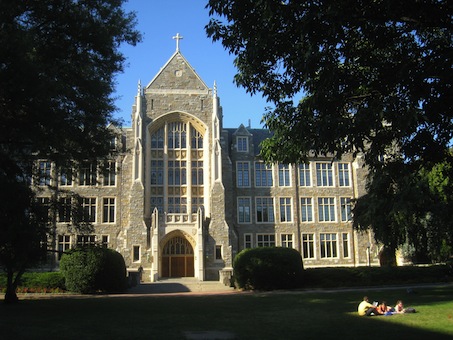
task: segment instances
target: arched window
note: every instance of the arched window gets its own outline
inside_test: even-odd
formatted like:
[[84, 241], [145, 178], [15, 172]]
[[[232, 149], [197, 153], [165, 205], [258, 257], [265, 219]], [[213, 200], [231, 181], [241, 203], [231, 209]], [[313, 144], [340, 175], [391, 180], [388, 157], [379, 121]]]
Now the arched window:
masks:
[[173, 238], [168, 241], [164, 247], [163, 251], [163, 255], [193, 255], [193, 249], [191, 244], [184, 238], [179, 236]]

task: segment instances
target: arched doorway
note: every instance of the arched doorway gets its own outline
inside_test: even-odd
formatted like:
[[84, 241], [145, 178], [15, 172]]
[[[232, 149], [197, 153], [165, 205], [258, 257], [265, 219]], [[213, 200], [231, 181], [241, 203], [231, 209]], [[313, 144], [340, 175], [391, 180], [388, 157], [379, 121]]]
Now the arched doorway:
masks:
[[181, 236], [176, 236], [167, 241], [163, 248], [162, 255], [162, 277], [194, 277], [194, 252], [192, 246], [188, 240]]

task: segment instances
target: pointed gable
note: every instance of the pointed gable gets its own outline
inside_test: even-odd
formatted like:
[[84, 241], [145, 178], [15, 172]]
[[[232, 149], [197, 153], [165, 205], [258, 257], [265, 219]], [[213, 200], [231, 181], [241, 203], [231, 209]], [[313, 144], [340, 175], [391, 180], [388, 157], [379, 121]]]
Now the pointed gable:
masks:
[[240, 124], [239, 128], [233, 133], [233, 136], [252, 136], [252, 134], [247, 130], [243, 124]]
[[271, 137], [272, 133], [266, 129], [254, 129], [248, 128], [241, 124], [237, 129], [229, 128], [225, 128], [224, 131], [227, 132], [228, 140], [228, 145], [231, 145], [231, 149], [237, 149], [237, 137], [243, 136], [248, 138], [250, 148], [250, 152], [252, 152], [254, 156], [259, 156], [260, 152], [260, 143], [264, 140]]
[[209, 89], [204, 82], [198, 75], [193, 68], [185, 58], [179, 51], [176, 51], [150, 83], [146, 87], [144, 91], [148, 93], [164, 91], [169, 92], [184, 92], [188, 90], [200, 92], [207, 92]]

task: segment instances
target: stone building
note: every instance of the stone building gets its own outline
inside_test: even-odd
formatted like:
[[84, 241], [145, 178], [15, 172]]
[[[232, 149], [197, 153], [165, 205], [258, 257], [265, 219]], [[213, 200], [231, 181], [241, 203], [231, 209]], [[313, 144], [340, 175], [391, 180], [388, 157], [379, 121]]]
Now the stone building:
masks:
[[[169, 277], [194, 277], [200, 280], [219, 280], [227, 282], [232, 270], [232, 262], [235, 255], [244, 248], [264, 246], [293, 247], [302, 253], [305, 267], [334, 266], [362, 266], [377, 263], [376, 247], [370, 234], [354, 232], [351, 223], [351, 200], [363, 194], [366, 173], [360, 160], [351, 157], [335, 160], [330, 157], [313, 157], [308, 164], [275, 164], [269, 167], [259, 157], [259, 143], [270, 135], [267, 130], [245, 127], [223, 128], [223, 114], [215, 84], [210, 89], [190, 65], [178, 48], [147, 86], [139, 85], [132, 111], [132, 126], [121, 130], [121, 137], [112, 146], [122, 150], [117, 158], [83, 166], [71, 177], [68, 171], [53, 169], [52, 164], [44, 160], [39, 162], [42, 187], [50, 183], [53, 172], [57, 172], [61, 193], [60, 202], [71, 200], [69, 192], [79, 194], [84, 212], [94, 227], [94, 232], [79, 235], [70, 228], [71, 217], [62, 204], [57, 217], [56, 247], [61, 252], [77, 244], [98, 243], [117, 250], [124, 256], [129, 272], [143, 268], [143, 281], [154, 281]], [[49, 199], [43, 189], [39, 198], [45, 204]]]

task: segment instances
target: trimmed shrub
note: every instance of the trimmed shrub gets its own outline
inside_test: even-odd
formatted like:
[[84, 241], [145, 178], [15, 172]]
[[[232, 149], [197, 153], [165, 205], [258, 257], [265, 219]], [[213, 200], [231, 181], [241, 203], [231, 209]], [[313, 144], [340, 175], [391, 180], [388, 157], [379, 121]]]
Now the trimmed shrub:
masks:
[[249, 289], [267, 290], [280, 289], [290, 289], [302, 286], [303, 268], [303, 264], [301, 256], [295, 249], [278, 247], [259, 247], [242, 250], [235, 258], [233, 265], [235, 283], [238, 288]]
[[428, 266], [410, 266], [388, 267], [340, 267], [310, 268], [305, 270], [304, 277], [304, 288], [330, 288], [368, 286], [377, 286], [385, 284], [389, 285], [410, 284], [417, 284], [439, 282], [453, 282], [453, 276], [449, 271], [447, 265], [432, 265]]
[[84, 247], [71, 250], [63, 255], [60, 262], [60, 271], [64, 274], [66, 288], [70, 291], [85, 294], [97, 292], [118, 292], [123, 291], [127, 288], [126, 268], [124, 260], [121, 254], [111, 249], [96, 247]]
[[97, 285], [99, 290], [109, 292], [119, 292], [124, 291], [127, 287], [127, 274], [125, 262], [123, 257], [120, 253], [115, 251], [111, 249], [104, 249], [104, 261], [100, 271], [97, 277]]
[[61, 272], [27, 272], [22, 275], [19, 286], [23, 287], [32, 288], [37, 288], [50, 291], [54, 290], [58, 290], [65, 291], [65, 281], [64, 277]]
[[[26, 272], [21, 276], [17, 290], [18, 293], [49, 293], [64, 292], [66, 289], [64, 276], [59, 272]], [[0, 291], [5, 293], [6, 289], [6, 284], [7, 279], [6, 274], [2, 273], [0, 275]]]

